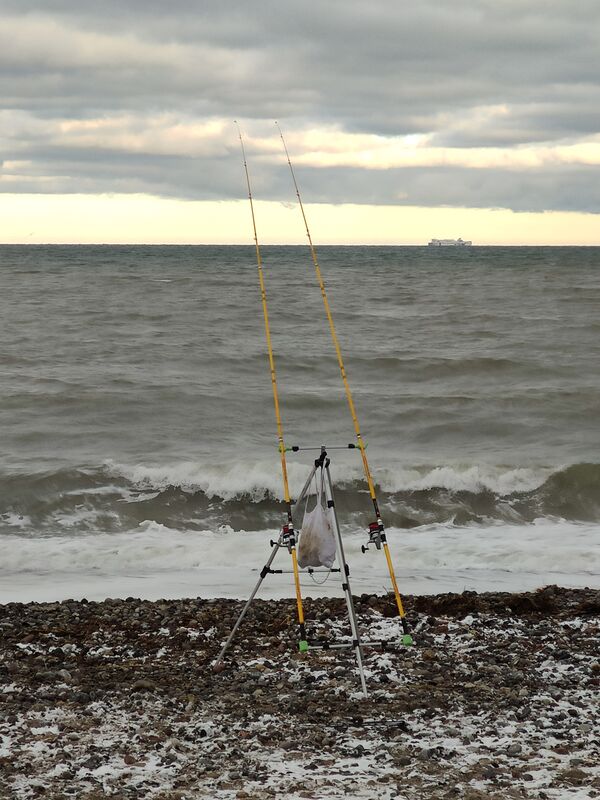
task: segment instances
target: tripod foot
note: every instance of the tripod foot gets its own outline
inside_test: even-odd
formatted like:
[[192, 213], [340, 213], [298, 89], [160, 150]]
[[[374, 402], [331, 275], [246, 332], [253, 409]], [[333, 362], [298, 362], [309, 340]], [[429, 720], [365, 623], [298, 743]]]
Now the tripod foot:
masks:
[[409, 634], [406, 634], [401, 637], [401, 641], [402, 645], [407, 646], [412, 646], [414, 643], [413, 637]]
[[299, 652], [308, 652], [309, 648], [308, 642], [305, 640], [300, 640], [299, 643]]

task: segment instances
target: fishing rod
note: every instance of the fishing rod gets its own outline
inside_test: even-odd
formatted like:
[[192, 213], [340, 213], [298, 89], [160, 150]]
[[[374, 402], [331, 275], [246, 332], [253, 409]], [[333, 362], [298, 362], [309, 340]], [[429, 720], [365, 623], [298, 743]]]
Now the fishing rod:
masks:
[[285, 503], [287, 512], [287, 522], [283, 526], [281, 536], [281, 542], [288, 550], [291, 556], [293, 569], [300, 635], [299, 648], [301, 652], [305, 652], [308, 648], [305, 626], [304, 614], [296, 549], [296, 539], [292, 516], [292, 503], [289, 488], [286, 454], [280, 410], [274, 355], [272, 345], [265, 284], [262, 257], [258, 237], [251, 185], [244, 144], [239, 124], [235, 121], [238, 133], [247, 185], [251, 214], [261, 296], [270, 372], [277, 429], [278, 447], [280, 454]]
[[399, 590], [383, 523], [380, 512], [376, 493], [366, 453], [366, 446], [363, 440], [353, 399], [332, 314], [327, 295], [325, 285], [310, 231], [294, 170], [283, 134], [278, 122], [275, 123], [281, 139], [304, 223], [310, 251], [323, 301], [326, 315], [329, 325], [344, 388], [362, 460], [363, 468], [377, 520], [369, 525], [369, 539], [367, 545], [362, 547], [364, 553], [370, 544], [374, 544], [377, 549], [383, 548], [399, 614], [406, 644], [412, 643], [401, 596]]

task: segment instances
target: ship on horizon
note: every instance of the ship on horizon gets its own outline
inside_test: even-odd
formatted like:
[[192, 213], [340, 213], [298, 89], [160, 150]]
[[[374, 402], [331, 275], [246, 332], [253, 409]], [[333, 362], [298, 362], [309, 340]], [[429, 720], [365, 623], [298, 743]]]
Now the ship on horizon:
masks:
[[429, 247], [468, 247], [472, 246], [472, 240], [463, 240], [462, 238], [454, 239], [437, 239], [433, 238], [428, 244]]

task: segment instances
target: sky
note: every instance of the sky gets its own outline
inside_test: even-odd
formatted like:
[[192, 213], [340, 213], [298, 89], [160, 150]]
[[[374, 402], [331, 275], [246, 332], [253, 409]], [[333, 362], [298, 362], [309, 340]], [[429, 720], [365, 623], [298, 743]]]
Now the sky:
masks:
[[464, 237], [478, 244], [600, 244], [600, 2], [596, 0], [366, 0], [230, 0], [218, 3], [205, 0], [102, 0], [0, 0], [0, 242], [153, 242], [243, 243], [251, 240], [247, 191], [234, 119], [238, 120], [244, 136], [262, 243], [304, 243], [305, 234], [274, 120], [280, 121], [293, 160], [314, 239], [321, 243], [422, 244], [434, 237]]

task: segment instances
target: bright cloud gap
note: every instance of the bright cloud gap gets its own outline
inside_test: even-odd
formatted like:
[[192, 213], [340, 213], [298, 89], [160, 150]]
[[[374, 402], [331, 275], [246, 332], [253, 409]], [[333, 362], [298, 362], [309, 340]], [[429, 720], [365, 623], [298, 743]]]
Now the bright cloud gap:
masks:
[[[586, 219], [600, 210], [600, 48], [600, 4], [581, 0], [578, 15], [564, 2], [541, 0], [495, 4], [480, 0], [445, 5], [429, 0], [406, 6], [387, 0], [346, 0], [344, 7], [308, 0], [300, 7], [263, 0], [197, 5], [188, 0], [130, 5], [111, 0], [99, 4], [86, 0], [6, 0], [0, 13], [0, 136], [0, 194], [61, 197], [69, 195], [129, 197], [133, 216], [143, 196], [160, 197], [165, 205], [178, 200], [230, 204], [246, 196], [233, 118], [242, 122], [256, 197], [268, 203], [294, 201], [273, 119], [281, 120], [306, 200], [324, 207], [355, 205], [373, 208], [372, 225], [388, 206], [430, 214], [441, 209], [505, 210], [521, 214], [568, 213]], [[573, 222], [563, 230], [564, 241], [573, 241]], [[479, 238], [471, 220], [466, 237]], [[80, 235], [92, 235], [89, 220]], [[489, 240], [504, 240], [503, 230]], [[380, 232], [386, 241], [397, 238]]]

